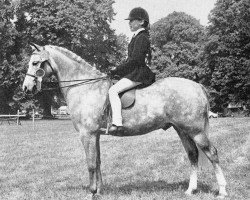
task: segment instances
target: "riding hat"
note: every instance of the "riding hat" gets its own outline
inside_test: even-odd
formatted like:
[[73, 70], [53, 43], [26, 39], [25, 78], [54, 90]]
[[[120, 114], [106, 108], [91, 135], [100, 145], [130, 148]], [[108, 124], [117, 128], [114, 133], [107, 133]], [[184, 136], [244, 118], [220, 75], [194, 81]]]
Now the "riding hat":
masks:
[[149, 24], [149, 16], [146, 10], [140, 7], [135, 7], [137, 8], [132, 9], [129, 14], [128, 18], [124, 20], [137, 20], [135, 19], [143, 20], [147, 21]]

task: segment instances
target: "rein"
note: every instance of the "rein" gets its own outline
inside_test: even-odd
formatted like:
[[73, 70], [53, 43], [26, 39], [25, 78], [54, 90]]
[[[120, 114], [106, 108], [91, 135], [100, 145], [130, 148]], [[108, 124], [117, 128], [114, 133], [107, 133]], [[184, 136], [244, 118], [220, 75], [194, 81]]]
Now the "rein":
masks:
[[45, 84], [48, 83], [59, 83], [74, 82], [79, 82], [77, 83], [64, 86], [45, 88], [42, 89], [45, 90], [55, 90], [61, 88], [67, 88], [74, 87], [86, 84], [94, 83], [98, 82], [102, 80], [105, 80], [109, 77], [107, 76], [103, 77], [90, 79], [74, 80], [69, 81], [65, 81], [49, 82], [44, 82]]
[[[43, 88], [42, 90], [48, 91], [51, 90], [55, 90], [61, 88], [67, 88], [74, 87], [86, 84], [94, 83], [98, 82], [102, 80], [105, 80], [109, 77], [107, 76], [104, 77], [88, 79], [72, 80], [66, 81], [48, 82], [43, 82], [46, 83], [59, 83], [74, 82], [78, 82], [78, 83], [66, 85], [66, 86], [57, 87]], [[45, 74], [45, 71], [43, 69], [39, 68], [34, 75], [32, 74], [26, 73], [27, 76], [31, 76], [31, 77], [35, 78], [36, 81], [41, 83], [43, 78]], [[50, 63], [51, 62], [45, 61], [40, 64], [42, 64], [46, 62], [48, 63], [51, 69], [53, 74], [55, 74], [55, 72], [53, 68]], [[43, 75], [37, 75], [37, 72], [40, 70], [42, 70]]]
[[[86, 84], [94, 83], [98, 82], [102, 80], [106, 80], [110, 77], [108, 76], [106, 76], [97, 78], [74, 80], [65, 81], [49, 82], [44, 82], [45, 84], [48, 83], [53, 83], [57, 84], [59, 83], [63, 83], [78, 82], [76, 83], [63, 86], [61, 86], [45, 88], [42, 89], [41, 87], [42, 79], [45, 75], [45, 73], [44, 69], [40, 68], [34, 73], [36, 74], [32, 74], [26, 73], [27, 76], [31, 76], [31, 77], [35, 78], [36, 83], [39, 84], [40, 88], [40, 90], [55, 90], [61, 88], [69, 88], [78, 86]], [[55, 74], [55, 72], [51, 64], [48, 60], [41, 61], [41, 65], [43, 65], [45, 62], [48, 63], [49, 67], [51, 68], [52, 74]], [[42, 54], [42, 56], [46, 57], [48, 55]]]

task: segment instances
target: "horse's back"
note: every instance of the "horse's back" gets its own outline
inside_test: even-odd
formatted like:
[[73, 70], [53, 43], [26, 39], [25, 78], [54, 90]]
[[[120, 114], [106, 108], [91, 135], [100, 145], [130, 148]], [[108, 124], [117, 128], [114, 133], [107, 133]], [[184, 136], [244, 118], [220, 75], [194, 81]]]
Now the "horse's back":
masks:
[[153, 84], [146, 88], [137, 90], [136, 93], [136, 100], [134, 106], [131, 108], [123, 111], [123, 115], [125, 120], [125, 126], [131, 127], [131, 129], [137, 128], [138, 132], [144, 132], [139, 128], [143, 127], [143, 130], [147, 130], [151, 131], [160, 128], [166, 127], [167, 124], [194, 124], [199, 121], [204, 119], [204, 117], [206, 114], [208, 106], [208, 100], [205, 93], [200, 84], [194, 82], [188, 79], [171, 77], [172, 78], [167, 78], [157, 81]]
[[149, 86], [148, 87], [137, 91], [137, 94], [140, 99], [140, 96], [145, 96], [143, 97], [150, 95], [152, 100], [157, 98], [168, 98], [172, 99], [173, 98], [177, 98], [177, 102], [179, 97], [183, 100], [201, 99], [205, 101], [207, 101], [207, 96], [201, 84], [200, 84], [188, 79], [175, 77], [169, 77], [157, 81], [153, 84]]

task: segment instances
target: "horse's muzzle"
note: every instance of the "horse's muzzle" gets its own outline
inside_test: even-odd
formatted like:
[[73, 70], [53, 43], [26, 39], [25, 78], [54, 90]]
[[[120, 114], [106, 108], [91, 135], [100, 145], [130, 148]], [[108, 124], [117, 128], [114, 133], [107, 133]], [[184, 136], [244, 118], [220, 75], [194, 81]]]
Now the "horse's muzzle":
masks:
[[27, 86], [23, 86], [23, 90], [25, 94], [29, 95], [33, 95], [37, 93], [38, 92], [36, 86], [33, 86], [31, 90], [30, 89], [29, 90]]
[[27, 86], [23, 86], [23, 90], [26, 94], [28, 91]]

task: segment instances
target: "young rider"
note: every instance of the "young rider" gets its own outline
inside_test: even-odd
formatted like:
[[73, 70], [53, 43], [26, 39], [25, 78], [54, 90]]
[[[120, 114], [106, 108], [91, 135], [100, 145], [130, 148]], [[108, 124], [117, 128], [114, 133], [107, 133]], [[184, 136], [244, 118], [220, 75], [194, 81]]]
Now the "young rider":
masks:
[[125, 63], [122, 64], [111, 70], [112, 75], [118, 74], [121, 78], [118, 82], [109, 89], [109, 97], [111, 105], [112, 111], [112, 125], [109, 130], [110, 133], [114, 133], [123, 132], [124, 130], [122, 122], [121, 107], [121, 102], [118, 94], [141, 84], [148, 85], [152, 84], [155, 80], [155, 74], [150, 70], [146, 64], [146, 60], [147, 58], [150, 64], [151, 58], [151, 52], [149, 36], [149, 16], [146, 10], [140, 7], [138, 7], [131, 10], [129, 16], [126, 20], [129, 20], [129, 26], [131, 31], [134, 32], [134, 36], [128, 46], [128, 58]]

